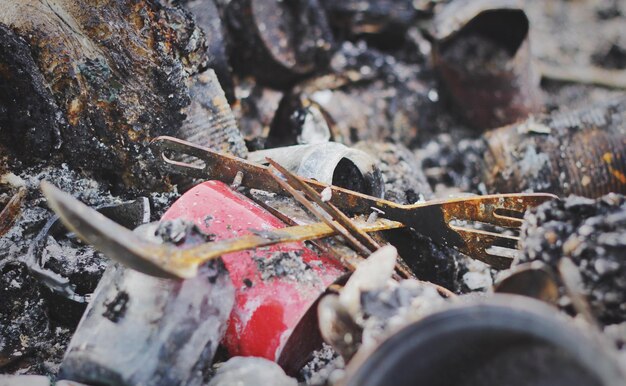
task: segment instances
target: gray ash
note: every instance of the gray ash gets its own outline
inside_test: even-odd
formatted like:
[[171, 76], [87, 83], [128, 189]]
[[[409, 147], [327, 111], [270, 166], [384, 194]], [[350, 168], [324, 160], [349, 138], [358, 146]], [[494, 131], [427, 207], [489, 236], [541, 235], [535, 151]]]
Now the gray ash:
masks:
[[324, 343], [322, 348], [313, 352], [313, 358], [300, 370], [299, 379], [310, 386], [322, 386], [331, 384], [334, 373], [338, 376], [344, 373], [342, 370], [345, 366], [343, 358], [336, 353], [330, 345]]
[[56, 239], [49, 236], [43, 249], [41, 259], [43, 267], [63, 276], [70, 279], [70, 282], [75, 283], [75, 290], [77, 294], [84, 295], [92, 293], [108, 264], [109, 260], [91, 247], [80, 243], [74, 239]]
[[0, 365], [2, 372], [12, 373], [18, 371], [29, 374], [43, 374], [50, 375], [56, 373], [71, 335], [71, 331], [56, 324], [54, 320], [50, 319], [48, 313], [49, 304], [42, 295], [42, 288], [36, 279], [23, 263], [0, 261]]
[[420, 318], [430, 313], [441, 306], [445, 300], [434, 287], [412, 279], [392, 283], [383, 288], [364, 292], [361, 293], [360, 302], [363, 319], [356, 321], [363, 326], [363, 346], [370, 345], [385, 338], [394, 331], [412, 321]]
[[301, 251], [293, 251], [283, 252], [279, 251], [274, 253], [268, 258], [261, 257], [255, 258], [258, 268], [261, 273], [262, 280], [267, 281], [276, 278], [282, 277], [301, 282], [312, 282], [316, 280], [315, 276], [312, 272], [312, 267], [303, 261]]
[[162, 221], [155, 230], [155, 235], [164, 242], [179, 245], [185, 244], [192, 245], [213, 241], [214, 241], [216, 235], [204, 233], [193, 221], [181, 219]]
[[583, 280], [584, 294], [588, 299], [595, 314], [602, 323], [607, 324], [626, 322], [626, 262], [623, 257], [626, 246], [626, 199], [623, 195], [609, 194], [596, 200], [572, 196], [564, 200], [547, 202], [527, 214], [525, 224], [522, 229], [522, 237], [521, 244], [524, 254], [522, 261], [541, 260], [556, 268], [560, 257], [569, 257], [578, 266]]
[[151, 193], [149, 198], [150, 202], [150, 221], [158, 221], [163, 215], [167, 211], [174, 201], [180, 197], [180, 193], [175, 189], [171, 192], [155, 192]]
[[431, 186], [435, 192], [445, 191], [455, 189], [462, 192], [483, 193], [485, 188], [481, 184], [482, 160], [486, 145], [483, 139], [459, 138], [457, 130], [456, 134], [441, 134], [415, 151], [418, 158]]
[[[0, 315], [0, 339], [3, 355], [5, 350], [15, 350], [15, 339], [26, 342], [29, 347], [21, 351], [22, 355], [5, 367], [0, 363], [3, 372], [34, 374], [55, 374], [70, 338], [84, 311], [88, 297], [94, 290], [108, 264], [109, 260], [89, 246], [66, 234], [62, 226], [59, 232], [42, 233], [42, 229], [54, 217], [39, 189], [39, 183], [43, 180], [48, 181], [92, 207], [99, 207], [121, 203], [125, 198], [113, 196], [109, 191], [107, 185], [82, 176], [65, 165], [58, 167], [39, 164], [22, 170], [17, 175], [7, 174], [2, 177], [2, 190], [10, 190], [12, 186], [23, 186], [28, 190], [20, 214], [12, 228], [0, 238], [0, 269], [2, 273], [1, 281], [7, 284], [2, 288]], [[35, 243], [37, 251], [36, 257], [28, 253]], [[153, 194], [157, 202], [168, 195]]]

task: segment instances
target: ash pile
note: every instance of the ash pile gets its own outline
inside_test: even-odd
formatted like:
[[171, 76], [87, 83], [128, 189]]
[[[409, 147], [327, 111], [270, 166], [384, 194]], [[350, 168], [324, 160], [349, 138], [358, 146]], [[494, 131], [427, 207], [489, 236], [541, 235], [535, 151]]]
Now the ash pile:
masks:
[[82, 0], [3, 0], [0, 9], [0, 385], [338, 385], [625, 385], [626, 381], [626, 7], [621, 1], [393, 0], [115, 0], [101, 3]]

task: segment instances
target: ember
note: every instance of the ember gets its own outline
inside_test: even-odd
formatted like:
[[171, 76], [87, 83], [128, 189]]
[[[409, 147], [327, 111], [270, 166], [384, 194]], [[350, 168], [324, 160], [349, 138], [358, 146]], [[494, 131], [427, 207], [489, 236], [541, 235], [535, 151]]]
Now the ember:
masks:
[[0, 385], [310, 385], [626, 385], [626, 99], [626, 5], [619, 1], [528, 1], [523, 5], [507, 0], [116, 0], [96, 3], [84, 0], [0, 0]]

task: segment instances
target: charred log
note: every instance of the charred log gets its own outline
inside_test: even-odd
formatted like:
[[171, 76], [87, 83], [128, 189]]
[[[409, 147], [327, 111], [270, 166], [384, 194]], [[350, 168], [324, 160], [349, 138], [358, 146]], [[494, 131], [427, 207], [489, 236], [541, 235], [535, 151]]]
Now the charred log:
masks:
[[4, 92], [0, 100], [0, 131], [3, 141], [15, 141], [14, 155], [26, 160], [58, 156], [74, 167], [129, 186], [159, 186], [163, 182], [146, 171], [151, 155], [146, 146], [153, 135], [174, 134], [185, 118], [183, 110], [190, 102], [188, 87], [190, 76], [206, 66], [206, 59], [203, 34], [195, 25], [191, 16], [180, 8], [167, 6], [159, 0], [133, 1], [116, 1], [95, 5], [76, 0], [59, 0], [50, 2], [26, 1], [8, 1], [0, 13], [1, 34], [0, 71]]

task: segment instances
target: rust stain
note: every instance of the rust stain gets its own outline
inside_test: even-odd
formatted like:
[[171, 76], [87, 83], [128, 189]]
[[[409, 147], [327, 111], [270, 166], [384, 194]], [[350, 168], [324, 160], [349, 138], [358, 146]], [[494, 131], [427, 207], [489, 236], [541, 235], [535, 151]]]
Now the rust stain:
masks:
[[79, 98], [75, 98], [70, 102], [68, 110], [68, 120], [71, 125], [76, 125], [79, 123], [80, 115], [82, 108], [82, 103]]
[[607, 152], [603, 154], [602, 158], [607, 165], [610, 173], [622, 184], [626, 184], [626, 175], [619, 170], [615, 168], [613, 164], [614, 158], [613, 154], [609, 152]]

